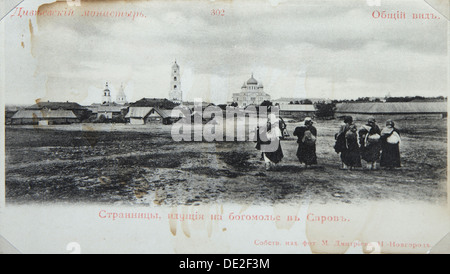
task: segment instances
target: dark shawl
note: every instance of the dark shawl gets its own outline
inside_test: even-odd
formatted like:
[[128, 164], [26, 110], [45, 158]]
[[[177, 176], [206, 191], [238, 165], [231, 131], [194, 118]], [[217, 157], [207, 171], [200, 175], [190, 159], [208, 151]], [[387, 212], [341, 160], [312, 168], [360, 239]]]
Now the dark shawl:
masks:
[[355, 167], [361, 167], [361, 160], [359, 147], [358, 142], [358, 137], [356, 132], [347, 131], [347, 133], [345, 133], [346, 147], [341, 153], [341, 158], [342, 162], [348, 166]]
[[366, 144], [366, 137], [376, 134], [377, 134], [381, 135], [381, 131], [379, 127], [376, 125], [373, 126], [367, 125], [366, 126], [371, 128], [367, 131], [366, 127], [362, 127], [359, 131], [359, 139], [361, 155], [362, 159], [368, 162], [374, 162], [378, 161], [380, 157], [381, 143], [380, 141], [375, 143], [371, 143], [367, 142]]
[[381, 135], [380, 142], [381, 140], [381, 153], [380, 166], [383, 167], [401, 167], [400, 155], [399, 144], [391, 144], [387, 142], [387, 138], [393, 134], [393, 132], [395, 132], [400, 135], [399, 131], [395, 128], [393, 128], [392, 132], [389, 134], [385, 134]]
[[296, 128], [293, 134], [293, 135], [298, 137], [297, 144], [298, 142], [298, 147], [297, 154], [296, 154], [300, 162], [300, 163], [304, 163], [308, 165], [317, 164], [316, 149], [316, 144], [312, 145], [304, 144], [302, 140], [306, 131], [310, 130], [312, 134], [316, 137], [317, 137], [317, 130], [314, 126], [310, 125], [311, 126], [301, 126]]

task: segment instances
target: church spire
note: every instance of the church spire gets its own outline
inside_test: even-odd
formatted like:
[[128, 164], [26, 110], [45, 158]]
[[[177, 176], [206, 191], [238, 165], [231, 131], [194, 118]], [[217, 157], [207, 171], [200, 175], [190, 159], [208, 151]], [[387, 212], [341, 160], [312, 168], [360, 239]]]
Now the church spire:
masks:
[[116, 97], [116, 103], [121, 104], [125, 104], [127, 103], [126, 96], [124, 91], [124, 87], [122, 82], [121, 85], [121, 86], [119, 91]]
[[104, 91], [103, 90], [102, 104], [110, 104], [111, 102], [111, 98], [109, 86], [107, 81], [106, 84]]
[[171, 85], [169, 95], [170, 100], [171, 100], [176, 103], [181, 103], [182, 101], [181, 81], [180, 76], [180, 68], [175, 58], [175, 61], [172, 67], [171, 76]]

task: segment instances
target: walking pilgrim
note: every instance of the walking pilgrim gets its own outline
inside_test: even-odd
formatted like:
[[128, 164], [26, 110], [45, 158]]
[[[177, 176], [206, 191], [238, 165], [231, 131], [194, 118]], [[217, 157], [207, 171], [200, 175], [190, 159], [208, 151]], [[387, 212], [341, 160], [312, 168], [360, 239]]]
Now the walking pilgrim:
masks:
[[373, 117], [370, 117], [367, 122], [367, 124], [362, 126], [362, 127], [359, 131], [359, 139], [361, 155], [362, 159], [367, 162], [366, 169], [376, 169], [376, 164], [380, 157], [380, 152], [381, 148], [380, 137], [381, 131]]
[[317, 129], [313, 126], [313, 122], [311, 118], [307, 117], [304, 121], [304, 125], [297, 127], [292, 135], [297, 136], [298, 140], [297, 139], [298, 146], [297, 153], [297, 157], [300, 163], [304, 163], [306, 168], [312, 165], [317, 164], [316, 147]]
[[344, 124], [340, 128], [339, 132], [335, 136], [336, 142], [334, 148], [337, 153], [340, 153], [340, 157], [342, 162], [342, 169], [352, 169], [355, 167], [361, 167], [361, 161], [358, 140], [358, 134], [356, 125], [353, 124], [353, 118], [350, 116], [346, 116], [344, 119]]
[[258, 130], [257, 143], [256, 148], [261, 150], [263, 158], [265, 162], [265, 166], [266, 170], [270, 170], [283, 159], [284, 155], [281, 146], [280, 140], [282, 137], [282, 133], [279, 127], [279, 120], [274, 113], [268, 115], [267, 125], [266, 128], [259, 128]]
[[357, 128], [355, 124], [352, 124], [349, 129], [346, 133], [345, 135], [346, 143], [346, 150], [341, 154], [342, 160], [347, 168], [352, 169], [356, 167], [361, 167], [361, 159], [360, 150], [358, 142], [358, 137]]
[[401, 167], [400, 154], [400, 150], [399, 146], [401, 141], [399, 130], [395, 128], [395, 123], [391, 120], [387, 120], [386, 125], [381, 132], [381, 153], [380, 166], [385, 167], [390, 169], [398, 167]]

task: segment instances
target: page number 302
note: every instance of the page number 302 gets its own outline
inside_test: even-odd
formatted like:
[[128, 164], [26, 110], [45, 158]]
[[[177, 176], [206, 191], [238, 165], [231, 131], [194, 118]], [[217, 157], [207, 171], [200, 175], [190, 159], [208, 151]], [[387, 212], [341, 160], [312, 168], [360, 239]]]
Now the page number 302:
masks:
[[211, 15], [214, 16], [224, 16], [225, 14], [225, 10], [223, 9], [212, 9], [211, 11]]

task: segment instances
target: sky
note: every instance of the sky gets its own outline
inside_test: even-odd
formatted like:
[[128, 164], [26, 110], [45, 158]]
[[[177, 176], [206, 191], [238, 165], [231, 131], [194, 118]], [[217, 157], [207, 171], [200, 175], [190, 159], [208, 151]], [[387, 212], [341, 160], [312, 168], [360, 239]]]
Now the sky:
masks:
[[[26, 0], [18, 7], [24, 10], [74, 10], [74, 16], [18, 16], [15, 9], [1, 23], [5, 31], [4, 55], [5, 81], [3, 88], [6, 104], [33, 104], [36, 100], [73, 101], [83, 104], [100, 103], [103, 90], [107, 81], [114, 99], [122, 83], [129, 102], [144, 98], [167, 98], [170, 90], [171, 67], [175, 59], [180, 66], [183, 100], [190, 101], [198, 98], [218, 104], [230, 101], [233, 93], [240, 92], [241, 85], [252, 76], [264, 84], [264, 90], [274, 100], [282, 97], [297, 98], [351, 99], [361, 97], [408, 96], [448, 96], [448, 48], [447, 41], [448, 21], [423, 0], [380, 1], [380, 6], [371, 6], [372, 0], [317, 1], [309, 0], [212, 1], [208, 0], [182, 1], [82, 1], [80, 6], [71, 7], [65, 2]], [[136, 18], [99, 16], [82, 16], [86, 11], [103, 12], [137, 12], [143, 15]], [[401, 20], [374, 18], [374, 11], [390, 13], [405, 12], [406, 18]], [[433, 14], [440, 19], [412, 19], [412, 13]], [[211, 15], [213, 9], [223, 10], [223, 16]]]

